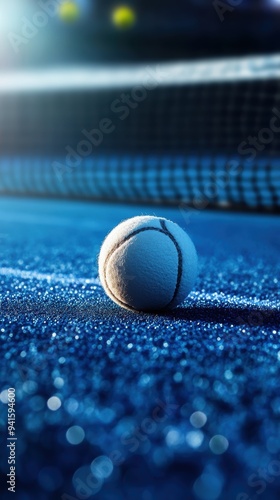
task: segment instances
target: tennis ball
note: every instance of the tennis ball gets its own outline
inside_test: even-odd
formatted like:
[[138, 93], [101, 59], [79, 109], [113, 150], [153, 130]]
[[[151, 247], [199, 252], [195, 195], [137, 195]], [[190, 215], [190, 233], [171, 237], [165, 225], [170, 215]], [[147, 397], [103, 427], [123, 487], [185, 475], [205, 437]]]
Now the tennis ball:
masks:
[[122, 29], [129, 28], [135, 23], [136, 19], [135, 13], [133, 9], [128, 6], [120, 6], [116, 8], [115, 8], [112, 13], [112, 21], [115, 26]]
[[98, 265], [100, 280], [108, 296], [115, 302], [124, 308], [136, 311], [156, 311], [173, 308], [182, 302], [192, 289], [197, 275], [197, 254], [194, 246], [188, 235], [176, 224], [169, 220], [153, 216], [137, 216], [121, 223], [113, 229], [105, 239], [100, 250]]
[[60, 17], [63, 21], [72, 22], [76, 20], [79, 17], [80, 13], [79, 7], [75, 1], [64, 1], [59, 7], [59, 15]]

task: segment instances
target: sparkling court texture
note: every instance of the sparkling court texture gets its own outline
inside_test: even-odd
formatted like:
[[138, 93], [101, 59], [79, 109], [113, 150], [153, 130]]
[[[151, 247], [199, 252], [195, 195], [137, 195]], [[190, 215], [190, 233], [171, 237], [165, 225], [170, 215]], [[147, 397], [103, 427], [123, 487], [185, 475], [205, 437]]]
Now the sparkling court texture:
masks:
[[[171, 500], [237, 500], [254, 498], [260, 488], [256, 483], [261, 473], [264, 490], [258, 499], [279, 500], [280, 417], [279, 380], [280, 374], [279, 221], [277, 217], [202, 211], [191, 215], [185, 210], [152, 210], [155, 214], [171, 219], [187, 230], [199, 253], [199, 277], [187, 300], [179, 308], [160, 314], [137, 314], [120, 308], [107, 298], [98, 280], [97, 257], [101, 243], [112, 227], [123, 219], [151, 212], [150, 208], [49, 201], [0, 198], [0, 298], [1, 374], [0, 411], [1, 445], [5, 451], [7, 428], [7, 388], [16, 388], [17, 488], [21, 500], [38, 500], [79, 498], [83, 483], [89, 497], [101, 500]], [[1, 456], [1, 474], [7, 475], [7, 461], [4, 452]], [[4, 480], [1, 484], [1, 499], [8, 499]]]

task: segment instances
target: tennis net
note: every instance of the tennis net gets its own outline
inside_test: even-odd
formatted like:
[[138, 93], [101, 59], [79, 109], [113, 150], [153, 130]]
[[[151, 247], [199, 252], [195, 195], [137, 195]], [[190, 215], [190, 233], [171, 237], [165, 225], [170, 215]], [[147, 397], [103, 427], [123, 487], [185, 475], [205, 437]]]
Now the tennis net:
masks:
[[104, 200], [190, 205], [280, 211], [280, 55], [271, 56], [142, 66], [78, 68], [6, 74], [0, 79], [0, 193], [7, 194], [74, 197]]

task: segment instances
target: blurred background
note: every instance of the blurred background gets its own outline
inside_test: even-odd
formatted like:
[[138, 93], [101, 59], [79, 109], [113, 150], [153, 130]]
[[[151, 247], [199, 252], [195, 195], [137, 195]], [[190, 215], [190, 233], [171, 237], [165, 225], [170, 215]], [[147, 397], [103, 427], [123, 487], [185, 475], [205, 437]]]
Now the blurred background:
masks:
[[[237, 0], [233, 1], [195, 0], [178, 0], [175, 4], [169, 0], [163, 0], [159, 3], [145, 0], [125, 2], [90, 0], [57, 1], [13, 0], [7, 2], [1, 0], [1, 13], [0, 36], [1, 43], [0, 60], [2, 69], [23, 67], [76, 64], [113, 63], [143, 61], [157, 61], [253, 54], [274, 53], [278, 51], [280, 46], [278, 34], [279, 29], [280, 7], [280, 0]], [[21, 36], [25, 23], [22, 18], [32, 22], [33, 17], [41, 27], [35, 41], [19, 45], [19, 52], [14, 51], [8, 36], [11, 32]], [[44, 24], [44, 17], [38, 15], [38, 11], [47, 13], [48, 17]], [[121, 7], [127, 7], [122, 13], [116, 14]]]
[[278, 33], [280, 14], [280, 2], [276, 0], [180, 0], [174, 5], [171, 1], [121, 3], [95, 0], [13, 0], [1, 4], [0, 39], [0, 193], [45, 196], [177, 205], [181, 203], [192, 206], [205, 197], [204, 204], [214, 207], [279, 211], [280, 181], [279, 175], [280, 137], [276, 130], [271, 130], [270, 123], [276, 123], [280, 115], [280, 96], [279, 85], [280, 65]]

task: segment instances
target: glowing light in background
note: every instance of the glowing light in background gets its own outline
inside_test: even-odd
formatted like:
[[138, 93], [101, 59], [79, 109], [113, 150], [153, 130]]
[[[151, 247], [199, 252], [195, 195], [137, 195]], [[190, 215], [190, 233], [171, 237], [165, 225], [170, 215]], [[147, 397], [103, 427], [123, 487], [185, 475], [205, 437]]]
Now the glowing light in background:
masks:
[[58, 10], [58, 15], [59, 21], [66, 23], [72, 24], [82, 19], [87, 18], [89, 11], [93, 8], [93, 3], [88, 0], [65, 0], [59, 5]]
[[186, 441], [189, 446], [194, 449], [199, 448], [203, 442], [204, 438], [204, 434], [201, 431], [197, 430], [198, 431], [191, 431], [186, 434]]
[[80, 426], [76, 426], [76, 425], [69, 428], [66, 433], [66, 438], [69, 443], [73, 445], [77, 445], [81, 443], [83, 441], [85, 437], [85, 433], [83, 429]]
[[3, 404], [7, 404], [8, 402], [8, 390], [3, 390], [0, 394], [0, 400]]
[[194, 427], [199, 428], [203, 427], [206, 423], [207, 421], [207, 417], [204, 413], [200, 411], [197, 411], [193, 413], [190, 418], [190, 422]]
[[64, 1], [59, 7], [58, 14], [61, 20], [67, 22], [73, 22], [77, 20], [80, 16], [80, 8], [78, 4], [78, 2], [72, 1]]
[[209, 443], [209, 446], [211, 450], [213, 453], [218, 455], [222, 454], [226, 452], [229, 446], [229, 443], [227, 439], [222, 435], [216, 435], [212, 437]]
[[97, 478], [102, 480], [107, 478], [112, 474], [113, 470], [113, 464], [109, 457], [101, 455], [93, 460], [90, 467], [91, 467], [91, 471], [93, 475]]
[[136, 20], [136, 16], [135, 12], [131, 7], [123, 5], [124, 6], [119, 6], [115, 8], [112, 12], [111, 16], [112, 22], [117, 28], [121, 29], [125, 29], [130, 28], [135, 24]]
[[61, 400], [56, 396], [52, 396], [52, 397], [48, 399], [47, 404], [48, 408], [52, 411], [57, 411], [61, 406]]
[[0, 23], [0, 34], [6, 34], [10, 31], [15, 30], [19, 27], [21, 20], [23, 16], [28, 16], [30, 9], [30, 3], [25, 0], [10, 0], [1, 6]]

